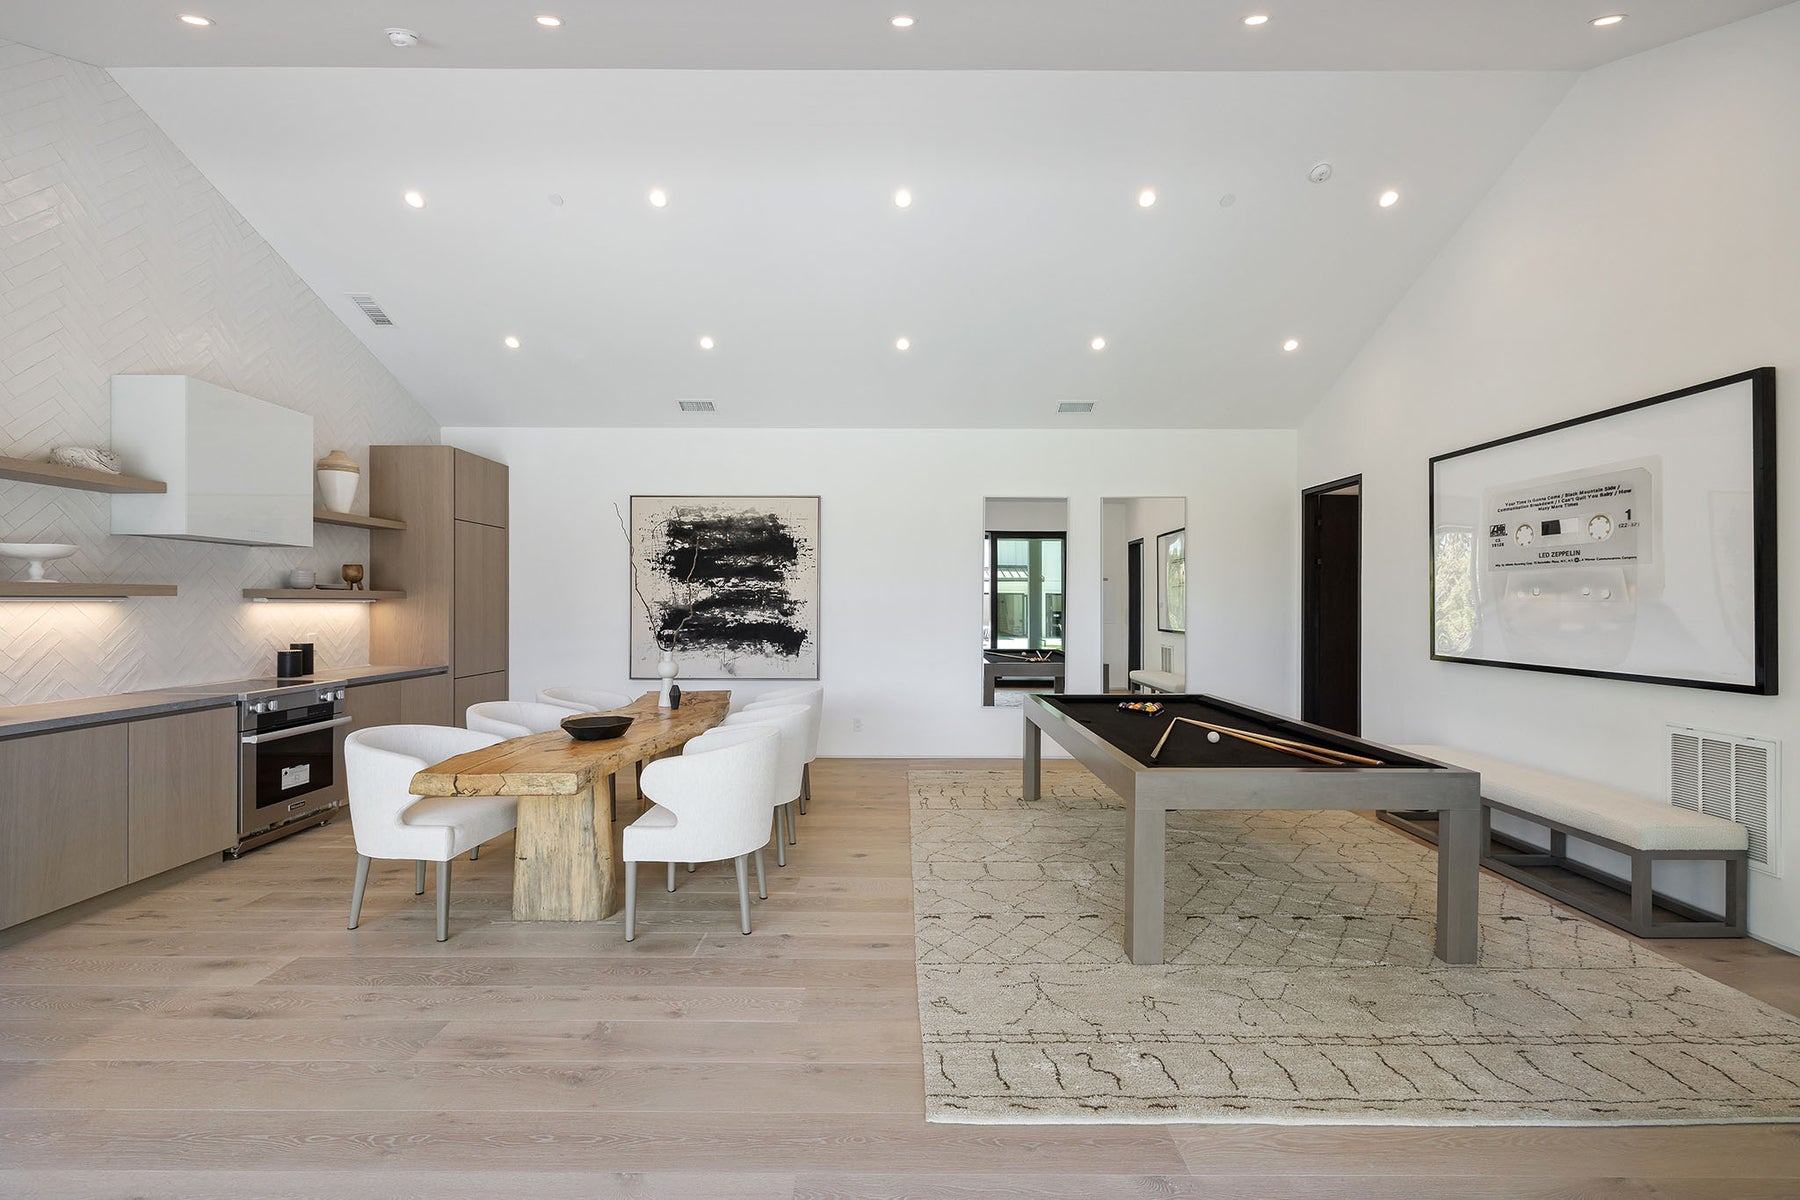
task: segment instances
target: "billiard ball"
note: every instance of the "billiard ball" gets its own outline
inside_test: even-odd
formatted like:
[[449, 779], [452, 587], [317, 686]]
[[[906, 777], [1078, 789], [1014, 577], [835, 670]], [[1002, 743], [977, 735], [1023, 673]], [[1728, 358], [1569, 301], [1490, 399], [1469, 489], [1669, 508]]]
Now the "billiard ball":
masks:
[[1207, 736], [1207, 741], [1211, 743], [1218, 743], [1221, 739], [1220, 734], [1216, 731], [1208, 731]]

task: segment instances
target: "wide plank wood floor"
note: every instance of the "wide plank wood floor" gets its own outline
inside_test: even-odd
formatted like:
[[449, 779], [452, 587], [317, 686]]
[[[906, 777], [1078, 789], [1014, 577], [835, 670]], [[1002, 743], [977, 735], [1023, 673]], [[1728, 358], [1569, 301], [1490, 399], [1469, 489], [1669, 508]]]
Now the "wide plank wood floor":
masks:
[[[1253, 1198], [1610, 1197], [1740, 1200], [1800, 1196], [1800, 1126], [1424, 1129], [1245, 1126], [974, 1126], [925, 1123], [912, 937], [906, 773], [910, 768], [1001, 765], [824, 759], [815, 765], [815, 802], [784, 870], [769, 862], [771, 900], [754, 907], [755, 935], [739, 935], [729, 866], [680, 873], [676, 894], [645, 870], [639, 941], [625, 945], [618, 917], [596, 926], [511, 923], [509, 842], [455, 864], [451, 941], [434, 942], [432, 896], [414, 897], [409, 864], [376, 864], [358, 931], [343, 929], [354, 856], [346, 823], [303, 834], [234, 862], [185, 869], [0, 936], [0, 1196], [41, 1198], [464, 1197], [811, 1200], [841, 1197]], [[1800, 960], [1749, 941], [1658, 945], [1659, 949], [1772, 1003], [1800, 1013]], [[639, 811], [627, 785], [620, 816]]]

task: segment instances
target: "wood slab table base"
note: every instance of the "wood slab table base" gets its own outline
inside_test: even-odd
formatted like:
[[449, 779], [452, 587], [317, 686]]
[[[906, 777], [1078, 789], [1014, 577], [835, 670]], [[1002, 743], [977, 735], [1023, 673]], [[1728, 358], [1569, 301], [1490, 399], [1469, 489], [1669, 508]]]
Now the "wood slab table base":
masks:
[[[1040, 799], [1042, 738], [1046, 733], [1124, 800], [1128, 854], [1125, 866], [1125, 947], [1131, 963], [1150, 966], [1164, 962], [1166, 815], [1169, 810], [1326, 809], [1367, 810], [1394, 808], [1437, 811], [1440, 820], [1435, 955], [1448, 964], [1477, 962], [1481, 805], [1477, 773], [1210, 696], [1166, 696], [1164, 711], [1153, 716], [1120, 711], [1118, 696], [1031, 696], [1024, 697], [1023, 796], [1028, 804]], [[1150, 752], [1174, 717], [1185, 716], [1380, 760], [1381, 765], [1324, 766], [1301, 761], [1270, 748], [1228, 738], [1211, 744], [1198, 729], [1188, 738], [1179, 733], [1154, 763]]]
[[608, 813], [598, 806], [610, 803], [605, 781], [626, 766], [678, 751], [695, 736], [722, 723], [729, 710], [729, 691], [684, 692], [680, 710], [659, 709], [655, 691], [614, 712], [636, 718], [630, 728], [619, 738], [588, 742], [576, 741], [560, 730], [513, 739], [436, 764], [413, 777], [412, 792], [422, 796], [514, 795], [519, 802], [515, 847], [513, 917], [517, 921], [599, 921], [614, 914], [617, 869]]

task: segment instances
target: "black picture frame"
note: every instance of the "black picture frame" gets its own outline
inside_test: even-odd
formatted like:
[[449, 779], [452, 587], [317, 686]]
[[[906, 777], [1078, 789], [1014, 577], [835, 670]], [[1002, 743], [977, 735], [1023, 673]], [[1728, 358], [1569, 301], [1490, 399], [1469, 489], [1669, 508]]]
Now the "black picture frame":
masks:
[[[1159, 632], [1185, 634], [1187, 587], [1184, 527], [1158, 534], [1156, 541], [1157, 577], [1157, 616]], [[1169, 557], [1168, 546], [1174, 539], [1180, 539], [1182, 568], [1181, 593], [1178, 604], [1170, 590]]]
[[[1778, 695], [1778, 563], [1777, 556], [1776, 371], [1764, 366], [1431, 457], [1428, 463], [1427, 557], [1430, 582], [1427, 612], [1427, 636], [1431, 660], [1754, 695]], [[1480, 453], [1684, 400], [1749, 383], [1750, 477], [1744, 482], [1750, 496], [1749, 517], [1751, 527], [1749, 608], [1752, 624], [1749, 679], [1739, 682], [1691, 675], [1612, 670], [1550, 662], [1510, 660], [1444, 652], [1441, 644], [1440, 583], [1440, 472], [1446, 463]], [[1502, 527], [1471, 528], [1471, 541], [1494, 537]]]

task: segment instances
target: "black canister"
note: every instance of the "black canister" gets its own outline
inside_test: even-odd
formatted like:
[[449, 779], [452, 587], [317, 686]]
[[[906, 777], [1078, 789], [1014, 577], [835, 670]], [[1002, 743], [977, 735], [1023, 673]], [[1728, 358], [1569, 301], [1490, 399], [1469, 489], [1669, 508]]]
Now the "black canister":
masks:
[[314, 642], [296, 642], [290, 644], [290, 649], [299, 652], [301, 658], [299, 675], [311, 676], [315, 670]]
[[303, 678], [307, 673], [303, 668], [303, 653], [298, 650], [277, 650], [277, 677], [281, 679]]

